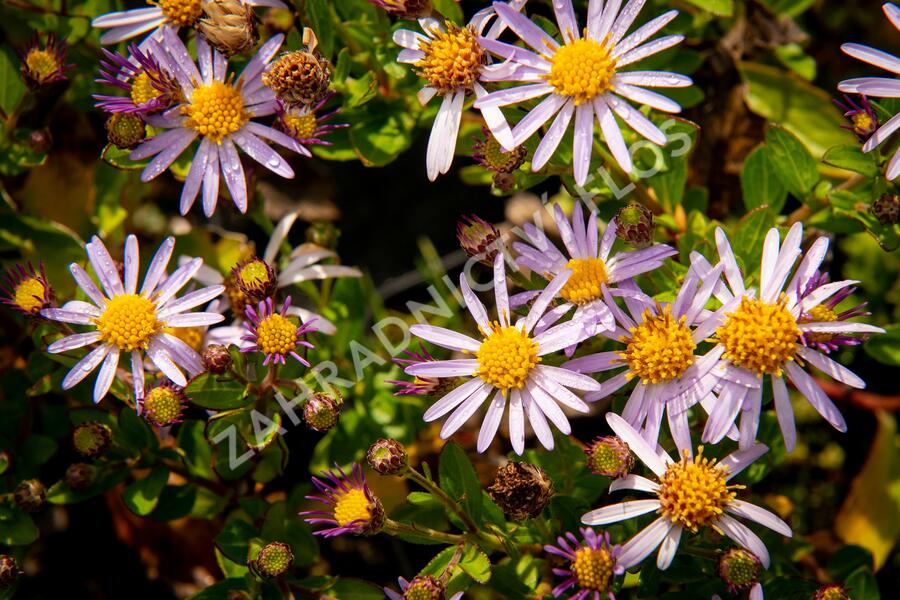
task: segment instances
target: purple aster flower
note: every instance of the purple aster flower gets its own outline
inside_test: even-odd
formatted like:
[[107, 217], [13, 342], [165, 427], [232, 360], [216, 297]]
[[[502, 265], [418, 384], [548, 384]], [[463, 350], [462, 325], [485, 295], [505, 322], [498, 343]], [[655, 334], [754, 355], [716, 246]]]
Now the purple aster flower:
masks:
[[553, 597], [559, 597], [573, 588], [577, 590], [569, 597], [573, 600], [585, 600], [591, 597], [595, 600], [600, 600], [602, 594], [611, 600], [616, 600], [611, 588], [614, 576], [623, 574], [625, 569], [618, 564], [617, 560], [622, 550], [621, 546], [610, 544], [608, 533], [597, 534], [592, 528], [580, 528], [581, 541], [571, 531], [557, 538], [557, 546], [545, 545], [544, 550], [549, 553], [561, 557], [570, 563], [567, 568], [554, 567], [553, 571], [555, 575], [566, 578], [552, 590]]
[[310, 495], [305, 498], [321, 503], [327, 507], [323, 510], [304, 511], [298, 514], [307, 518], [303, 519], [311, 525], [329, 525], [329, 528], [316, 531], [316, 535], [332, 537], [349, 533], [357, 535], [373, 535], [381, 530], [385, 517], [384, 510], [380, 501], [368, 487], [360, 464], [354, 462], [349, 477], [339, 466], [335, 465], [336, 472], [330, 469], [321, 473], [330, 483], [313, 476], [312, 482], [322, 495]]
[[248, 305], [245, 309], [246, 320], [243, 324], [248, 333], [240, 338], [252, 345], [241, 348], [240, 352], [263, 352], [266, 356], [262, 364], [267, 365], [271, 362], [275, 364], [286, 364], [286, 356], [291, 356], [308, 368], [311, 364], [296, 352], [297, 347], [313, 348], [312, 344], [300, 338], [305, 335], [317, 330], [311, 323], [304, 323], [299, 326], [287, 316], [291, 300], [289, 296], [284, 302], [279, 312], [275, 312], [273, 300], [268, 298], [258, 304], [258, 311]]
[[653, 512], [660, 513], [656, 519], [623, 545], [617, 562], [625, 569], [635, 566], [660, 546], [656, 566], [663, 571], [669, 567], [674, 557], [684, 530], [695, 534], [703, 527], [708, 526], [730, 538], [754, 554], [767, 569], [770, 561], [766, 546], [755, 533], [737, 520], [734, 516], [752, 520], [787, 537], [793, 537], [790, 527], [770, 511], [736, 498], [741, 486], [727, 483], [769, 449], [765, 445], [757, 444], [730, 454], [718, 462], [703, 456], [703, 448], [699, 448], [695, 457], [690, 458], [686, 451], [677, 462], [664, 453], [660, 453], [621, 417], [607, 412], [606, 419], [613, 431], [626, 442], [633, 453], [655, 474], [657, 482], [632, 473], [612, 482], [609, 491], [632, 490], [654, 494], [654, 499], [632, 500], [595, 509], [583, 515], [582, 523], [594, 526], [610, 524]]
[[[93, 27], [110, 30], [101, 35], [100, 42], [105, 45], [113, 44], [153, 31], [151, 38], [167, 31], [177, 32], [180, 27], [194, 27], [203, 14], [203, 0], [158, 0], [148, 1], [149, 7], [114, 12], [95, 18], [91, 23]], [[242, 0], [246, 5], [279, 8], [288, 8], [281, 0]]]
[[[803, 297], [813, 277], [819, 279], [818, 270], [827, 252], [829, 241], [824, 237], [817, 238], [801, 260], [802, 223], [795, 223], [781, 244], [778, 227], [770, 229], [763, 243], [758, 292], [747, 288], [732, 248], [723, 230], [717, 228], [715, 235], [724, 281], [717, 282], [714, 294], [723, 305], [717, 312], [723, 315], [722, 324], [707, 328], [716, 344], [712, 352], [722, 352], [723, 363], [717, 388], [718, 398], [706, 424], [702, 439], [704, 443], [718, 443], [732, 428], [736, 418], [740, 413], [739, 440], [742, 449], [754, 444], [759, 423], [764, 379], [768, 375], [771, 381], [775, 409], [787, 450], [792, 450], [797, 442], [793, 411], [785, 382], [785, 376], [826, 420], [839, 431], [846, 432], [846, 422], [835, 404], [802, 366], [806, 363], [851, 387], [862, 389], [866, 383], [850, 370], [804, 342], [811, 335], [843, 335], [863, 333], [883, 333], [883, 329], [868, 324], [830, 319], [831, 315], [818, 307], [844, 289], [859, 281], [847, 280], [820, 285]], [[713, 276], [709, 263], [699, 254], [693, 254], [692, 265], [702, 277]], [[802, 320], [803, 314], [826, 319], [809, 321]]]
[[181, 213], [186, 214], [202, 189], [204, 215], [211, 216], [215, 210], [219, 194], [220, 177], [224, 179], [237, 208], [246, 213], [248, 198], [246, 181], [237, 146], [257, 162], [282, 177], [291, 178], [295, 175], [289, 164], [263, 140], [268, 140], [305, 156], [312, 156], [308, 150], [285, 133], [256, 122], [251, 119], [274, 114], [278, 110], [274, 92], [262, 84], [261, 74], [280, 47], [284, 39], [282, 34], [274, 36], [262, 46], [236, 79], [228, 71], [228, 60], [198, 35], [196, 41], [199, 69], [191, 59], [186, 48], [171, 28], [162, 31], [162, 43], [151, 37], [147, 42], [150, 53], [163, 69], [173, 75], [181, 87], [183, 102], [159, 115], [145, 115], [147, 123], [163, 132], [141, 143], [129, 156], [133, 161], [154, 157], [141, 173], [142, 181], [149, 181], [160, 175], [196, 140], [200, 142], [185, 181], [180, 200]]
[[589, 406], [571, 389], [590, 392], [603, 389], [594, 379], [567, 369], [541, 364], [542, 357], [580, 342], [587, 336], [585, 323], [575, 320], [549, 327], [537, 334], [535, 329], [553, 300], [573, 273], [565, 268], [534, 301], [526, 317], [512, 322], [503, 255], [498, 253], [494, 261], [494, 292], [498, 320], [491, 321], [484, 306], [471, 289], [463, 273], [460, 278], [460, 288], [467, 308], [478, 326], [481, 340], [442, 327], [416, 324], [409, 331], [419, 338], [450, 350], [467, 354], [473, 358], [421, 362], [407, 367], [405, 373], [418, 377], [458, 377], [466, 380], [432, 405], [423, 415], [428, 423], [451, 413], [440, 433], [442, 439], [450, 437], [486, 403], [487, 409], [477, 440], [477, 452], [484, 452], [496, 435], [508, 403], [509, 407], [509, 429], [512, 446], [516, 453], [523, 454], [526, 416], [540, 442], [548, 449], [553, 449], [554, 442], [548, 419], [565, 435], [572, 431], [561, 405], [582, 413], [589, 413]]
[[69, 268], [75, 280], [90, 301], [70, 301], [60, 308], [48, 308], [41, 311], [42, 316], [50, 320], [91, 327], [90, 331], [67, 336], [50, 344], [46, 351], [53, 353], [66, 352], [88, 346], [96, 346], [69, 371], [62, 383], [62, 388], [67, 391], [100, 366], [94, 389], [94, 401], [99, 402], [107, 393], [117, 372], [120, 355], [130, 355], [134, 397], [139, 401], [144, 395], [145, 378], [143, 355], [147, 356], [156, 368], [175, 384], [183, 387], [188, 383], [181, 369], [194, 376], [203, 372], [201, 356], [168, 329], [207, 326], [222, 321], [224, 317], [216, 312], [186, 312], [209, 301], [224, 292], [224, 286], [212, 286], [193, 291], [177, 299], [176, 294], [190, 281], [202, 264], [202, 259], [194, 259], [166, 277], [166, 270], [176, 241], [172, 236], [163, 241], [150, 263], [139, 292], [137, 286], [139, 271], [139, 254], [137, 238], [129, 234], [125, 244], [123, 277], [102, 241], [96, 236], [85, 246], [89, 261], [101, 284], [102, 292], [80, 264], [72, 263]]
[[147, 52], [143, 51], [135, 44], [130, 44], [128, 58], [105, 49], [101, 49], [105, 59], [100, 62], [99, 77], [95, 82], [116, 87], [126, 92], [126, 96], [93, 95], [97, 102], [96, 106], [110, 113], [124, 112], [131, 113], [156, 113], [184, 101], [181, 88], [176, 79], [160, 66], [159, 62]]
[[678, 113], [682, 108], [670, 98], [644, 88], [688, 87], [693, 83], [688, 76], [662, 71], [622, 71], [626, 67], [682, 42], [683, 35], [671, 35], [644, 43], [677, 16], [678, 11], [672, 10], [652, 20], [625, 37], [644, 4], [644, 0], [630, 0], [620, 12], [622, 1], [589, 0], [586, 30], [579, 27], [571, 0], [555, 0], [553, 4], [562, 44], [522, 14], [499, 2], [493, 4], [498, 15], [531, 49], [479, 37], [480, 44], [504, 61], [485, 69], [483, 81], [522, 82], [526, 85], [498, 90], [476, 100], [474, 106], [481, 111], [546, 97], [512, 129], [512, 146], [498, 138], [507, 150], [522, 144], [549, 121], [554, 120], [532, 156], [532, 170], [539, 171], [552, 156], [574, 117], [574, 177], [579, 186], [585, 183], [590, 165], [596, 118], [611, 153], [625, 171], [632, 172], [632, 160], [616, 119], [616, 115], [643, 137], [663, 147], [667, 142], [665, 134], [627, 100], [670, 113]]
[[[900, 72], [900, 58], [885, 52], [864, 45], [853, 43], [845, 43], [841, 48], [843, 52], [854, 58], [886, 70], [896, 76], [892, 78], [880, 77], [865, 77], [846, 80], [839, 83], [838, 90], [845, 93], [855, 93], [877, 98], [900, 98], [900, 80], [896, 77]], [[863, 146], [863, 152], [869, 152], [886, 140], [900, 127], [900, 114], [897, 114], [875, 131]], [[900, 30], [900, 8], [889, 2], [883, 5], [884, 12], [895, 28]], [[890, 160], [887, 171], [887, 179], [894, 180], [900, 173], [900, 149], [898, 149]]]
[[843, 111], [844, 116], [850, 120], [851, 125], [841, 125], [841, 127], [852, 131], [865, 140], [877, 130], [879, 126], [877, 115], [874, 109], [866, 96], [862, 95], [859, 96], [859, 103], [855, 102], [850, 96], [844, 94], [845, 104], [837, 100], [833, 100], [836, 106]]
[[[524, 224], [525, 242], [513, 242], [512, 247], [517, 252], [516, 263], [521, 267], [526, 267], [552, 283], [565, 270], [571, 271], [571, 276], [558, 294], [562, 302], [547, 313], [541, 327], [553, 322], [574, 308], [574, 318], [596, 326], [588, 332], [591, 336], [605, 329], [612, 329], [615, 325], [613, 316], [603, 298], [602, 285], [613, 288], [621, 282], [662, 266], [664, 260], [678, 252], [667, 245], [657, 244], [639, 250], [611, 253], [616, 237], [617, 223], [612, 219], [598, 242], [597, 210], [592, 210], [586, 223], [580, 201], [575, 203], [570, 222], [559, 205], [554, 206], [555, 220], [564, 244], [566, 253], [561, 252], [542, 230], [530, 223]], [[513, 306], [523, 305], [542, 292], [528, 291], [513, 296], [510, 301]]]
[[26, 315], [37, 316], [42, 309], [52, 306], [54, 302], [54, 291], [47, 279], [43, 263], [39, 264], [37, 271], [30, 262], [25, 265], [17, 264], [8, 269], [3, 280], [0, 284], [0, 289], [3, 293], [0, 302], [9, 306]]
[[348, 128], [349, 124], [339, 123], [326, 123], [340, 113], [340, 107], [324, 114], [317, 114], [334, 95], [334, 92], [330, 92], [312, 106], [304, 105], [297, 107], [286, 107], [282, 101], [278, 102], [277, 113], [278, 117], [277, 124], [280, 129], [302, 144], [311, 145], [331, 145], [331, 143], [323, 138], [335, 129]]
[[[843, 288], [825, 301], [802, 313], [798, 323], [827, 322], [845, 321], [852, 318], [871, 315], [869, 311], [864, 310], [868, 303], [864, 302], [841, 312], [836, 311], [837, 306], [858, 290], [855, 286]], [[850, 346], [862, 344], [865, 340], [865, 336], [850, 335], [837, 333], [805, 332], [802, 337], [802, 343], [807, 346], [812, 347], [826, 354], [838, 349], [842, 345]], [[811, 277], [804, 291], [798, 296], [801, 302], [818, 289], [829, 284], [829, 275], [818, 272]]]
[[65, 72], [74, 68], [75, 64], [66, 64], [68, 46], [64, 40], [59, 40], [52, 34], [47, 35], [46, 43], [42, 45], [40, 35], [35, 34], [24, 49], [19, 51], [21, 62], [21, 74], [26, 84], [32, 88], [37, 88], [58, 82], [67, 80]]
[[[394, 392], [395, 396], [409, 395], [432, 396], [439, 394], [443, 391], [449, 391], [445, 386], [446, 382], [459, 380], [457, 378], [415, 377], [413, 381], [389, 380], [385, 382], [397, 386], [398, 390]], [[404, 349], [402, 358], [398, 357], [393, 358], [393, 362], [403, 368], [420, 363], [437, 361], [420, 342], [419, 352]]]

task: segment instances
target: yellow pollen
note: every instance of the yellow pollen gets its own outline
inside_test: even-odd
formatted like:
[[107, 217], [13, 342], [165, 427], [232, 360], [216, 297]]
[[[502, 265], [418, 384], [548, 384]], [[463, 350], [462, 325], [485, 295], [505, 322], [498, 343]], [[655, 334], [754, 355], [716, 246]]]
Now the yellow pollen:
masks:
[[203, 350], [204, 330], [200, 327], [165, 327], [162, 331], [171, 335], [179, 339], [199, 353]]
[[474, 30], [467, 28], [462, 28], [450, 22], [445, 22], [446, 31], [433, 30], [434, 37], [426, 42], [421, 42], [419, 48], [426, 56], [414, 65], [419, 69], [418, 74], [429, 81], [429, 85], [444, 93], [454, 90], [471, 88], [479, 76], [485, 61], [485, 50], [478, 44]]
[[265, 285], [270, 282], [269, 272], [265, 264], [258, 260], [254, 260], [240, 269], [239, 276], [242, 283], [247, 286]]
[[35, 80], [42, 82], [49, 78], [59, 70], [60, 66], [58, 61], [54, 54], [46, 50], [40, 49], [34, 49], [29, 51], [25, 59], [25, 62], [30, 75]]
[[570, 259], [565, 267], [573, 271], [569, 279], [560, 292], [560, 294], [564, 299], [577, 305], [583, 305], [602, 297], [601, 285], [607, 282], [607, 275], [604, 262], [601, 258], [589, 258], [585, 259]]
[[496, 322], [491, 324], [491, 329], [475, 354], [479, 364], [476, 375], [500, 390], [505, 394], [512, 388], [521, 389], [524, 385], [529, 373], [541, 360], [537, 353], [538, 345], [524, 332], [512, 326], [502, 327]]
[[135, 77], [131, 83], [131, 89], [130, 96], [135, 105], [141, 105], [159, 96], [160, 92], [154, 87], [148, 74], [142, 71]]
[[187, 105], [181, 108], [182, 113], [189, 117], [185, 124], [200, 134], [210, 138], [217, 143], [221, 143], [222, 138], [241, 129], [250, 117], [244, 110], [243, 100], [239, 89], [228, 83], [215, 81], [209, 84], [201, 85], [195, 88]]
[[43, 307], [45, 303], [44, 299], [46, 295], [46, 287], [40, 279], [32, 277], [20, 282], [15, 288], [12, 300], [22, 310], [29, 313], [35, 313]]
[[264, 354], [278, 354], [283, 356], [296, 349], [297, 339], [297, 325], [288, 319], [276, 313], [264, 318], [257, 327], [257, 345]]
[[169, 22], [181, 26], [191, 26], [199, 19], [202, 14], [202, 0], [159, 0], [156, 2], [148, 2], [148, 4], [158, 4], [164, 14]]
[[148, 416], [158, 425], [163, 426], [170, 424], [180, 417], [181, 409], [181, 401], [177, 394], [171, 389], [167, 387], [158, 387], [150, 390], [142, 402], [144, 410]]
[[695, 533], [702, 526], [713, 523], [736, 496], [735, 490], [744, 487], [739, 485], [726, 485], [727, 468], [717, 465], [715, 459], [704, 458], [702, 445], [693, 460], [689, 459], [686, 450], [680, 462], [669, 464], [660, 481], [660, 486], [657, 494], [661, 504], [659, 511], [674, 523]]
[[575, 552], [575, 558], [570, 567], [576, 578], [580, 588], [602, 592], [607, 590], [614, 571], [614, 562], [608, 551], [602, 548], [594, 549], [587, 547], [583, 547]]
[[161, 331], [163, 325], [157, 318], [156, 307], [153, 302], [142, 296], [134, 294], [123, 294], [110, 299], [101, 315], [95, 321], [102, 341], [115, 345], [122, 351], [130, 351], [140, 349], [146, 349], [152, 337]]
[[742, 367], [754, 372], [760, 377], [767, 372], [779, 377], [785, 361], [793, 360], [801, 333], [794, 318], [784, 305], [784, 297], [774, 304], [767, 303], [760, 300], [744, 297], [735, 312], [727, 314], [724, 323], [716, 331], [716, 338], [725, 348], [724, 357], [737, 366]]
[[870, 130], [873, 125], [873, 121], [870, 115], [865, 112], [860, 112], [855, 114], [850, 118], [855, 128], [859, 131], [866, 132]]
[[[836, 312], [824, 304], [819, 304], [808, 311], [808, 315], [800, 320], [801, 323], [816, 322], [834, 322], [838, 320], [838, 316]], [[826, 332], [806, 332], [806, 340], [819, 343], [831, 342], [834, 338], [835, 334]]]
[[551, 72], [546, 77], [547, 82], [554, 87], [557, 93], [574, 98], [576, 105], [591, 101], [594, 98], [612, 89], [612, 79], [616, 71], [616, 60], [610, 56], [609, 51], [603, 44], [585, 37], [560, 47], [551, 58]]
[[619, 353], [629, 366], [628, 378], [638, 377], [644, 382], [653, 384], [671, 380], [682, 376], [685, 371], [694, 361], [694, 351], [696, 347], [684, 316], [677, 320], [673, 318], [670, 306], [666, 306], [659, 315], [655, 316], [647, 309], [643, 315], [643, 322], [630, 330], [631, 337], [623, 337], [622, 341], [627, 343], [627, 348]]
[[363, 490], [358, 488], [351, 488], [351, 489], [337, 496], [334, 511], [334, 518], [340, 526], [345, 526], [352, 523], [361, 521], [365, 522], [371, 519], [370, 501]]
[[284, 121], [291, 134], [296, 138], [303, 140], [314, 138], [318, 123], [315, 114], [310, 112], [302, 115], [295, 115], [285, 114]]

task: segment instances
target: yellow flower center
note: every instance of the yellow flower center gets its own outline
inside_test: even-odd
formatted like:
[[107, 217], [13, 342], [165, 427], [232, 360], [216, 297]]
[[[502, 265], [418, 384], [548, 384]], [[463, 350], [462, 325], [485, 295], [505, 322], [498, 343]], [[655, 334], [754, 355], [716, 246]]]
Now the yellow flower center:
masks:
[[606, 591], [613, 575], [614, 563], [608, 551], [602, 548], [594, 549], [584, 546], [575, 552], [575, 559], [571, 565], [571, 570], [575, 575], [579, 586], [583, 589], [599, 591]]
[[43, 282], [39, 279], [35, 277], [31, 277], [20, 282], [15, 288], [12, 300], [20, 309], [28, 313], [35, 313], [41, 309], [45, 304], [44, 300], [46, 296], [46, 288]]
[[258, 260], [253, 260], [245, 265], [239, 272], [239, 277], [244, 285], [250, 287], [264, 285], [270, 282], [269, 272], [266, 264]]
[[59, 70], [60, 66], [58, 61], [54, 54], [46, 50], [40, 49], [34, 49], [29, 51], [25, 59], [26, 66], [31, 77], [37, 81], [42, 82], [48, 79]]
[[730, 486], [726, 483], [727, 469], [719, 465], [713, 460], [703, 457], [703, 448], [701, 445], [694, 460], [689, 459], [686, 451], [680, 462], [669, 464], [660, 481], [660, 486], [657, 494], [661, 504], [660, 512], [674, 523], [695, 533], [701, 526], [709, 524], [722, 515], [725, 508], [735, 497], [734, 489], [739, 489], [743, 487], [738, 485]]
[[315, 114], [310, 112], [302, 115], [295, 115], [285, 114], [284, 121], [292, 136], [302, 140], [314, 138], [318, 123]]
[[622, 341], [628, 343], [625, 351], [619, 353], [627, 363], [630, 369], [628, 377], [638, 377], [645, 382], [653, 384], [679, 378], [694, 361], [694, 351], [696, 347], [684, 316], [677, 320], [673, 318], [670, 306], [666, 306], [659, 315], [653, 316], [649, 309], [644, 312], [642, 324], [630, 330], [631, 338], [623, 337]]
[[521, 389], [524, 385], [529, 373], [541, 360], [537, 355], [538, 345], [524, 332], [512, 326], [502, 327], [497, 323], [492, 323], [490, 332], [479, 347], [476, 356], [479, 366], [476, 373], [479, 377], [505, 393], [512, 388]]
[[177, 420], [181, 412], [181, 402], [177, 393], [170, 388], [166, 387], [157, 387], [150, 390], [147, 395], [143, 400], [143, 407], [146, 414], [156, 425], [163, 426], [168, 425]]
[[864, 132], [870, 131], [873, 125], [873, 120], [869, 114], [863, 111], [855, 114], [851, 117], [851, 121], [857, 131]]
[[276, 313], [264, 318], [257, 327], [257, 344], [261, 351], [267, 354], [278, 354], [284, 356], [295, 349], [297, 342], [297, 326], [290, 320]]
[[244, 110], [243, 100], [239, 89], [228, 83], [214, 82], [196, 87], [191, 96], [188, 104], [181, 109], [183, 114], [189, 117], [185, 124], [200, 134], [212, 139], [217, 143], [221, 143], [222, 138], [241, 129], [250, 117]]
[[433, 30], [434, 37], [425, 42], [420, 43], [419, 48], [426, 56], [414, 65], [419, 69], [418, 74], [429, 81], [429, 85], [443, 92], [461, 89], [471, 89], [481, 72], [485, 59], [485, 51], [478, 43], [474, 31], [469, 28], [462, 28], [450, 22], [445, 22], [446, 31]]
[[236, 314], [240, 315], [244, 314], [248, 299], [244, 293], [240, 290], [234, 277], [230, 276], [225, 278], [224, 284], [225, 286], [225, 293], [228, 298], [232, 311]]
[[756, 299], [744, 297], [735, 312], [726, 315], [725, 322], [716, 331], [716, 337], [726, 350], [724, 356], [734, 364], [754, 372], [760, 377], [766, 372], [780, 377], [782, 367], [785, 362], [793, 359], [801, 333], [794, 318], [785, 307], [783, 297], [778, 303], [772, 304]]
[[146, 349], [152, 337], [161, 331], [162, 325], [157, 318], [156, 307], [153, 302], [142, 296], [134, 294], [123, 294], [110, 299], [100, 317], [95, 320], [102, 341], [115, 345], [122, 351], [130, 351], [138, 349]]
[[371, 517], [370, 503], [364, 491], [358, 488], [352, 488], [338, 496], [335, 503], [334, 512], [334, 518], [340, 526], [345, 526], [354, 522], [363, 521], [369, 521]]
[[145, 72], [141, 72], [132, 80], [130, 96], [135, 105], [141, 105], [159, 96], [160, 92], [153, 86], [149, 75]]
[[572, 275], [559, 293], [564, 299], [577, 305], [586, 304], [601, 297], [601, 285], [607, 282], [607, 275], [604, 262], [601, 258], [589, 258], [585, 259], [570, 259], [565, 268], [572, 269]]
[[557, 93], [574, 98], [577, 106], [590, 100], [612, 89], [612, 79], [616, 71], [616, 60], [611, 57], [607, 48], [596, 41], [587, 38], [583, 38], [559, 47], [551, 59], [551, 72], [546, 77], [547, 82], [555, 88]]
[[[807, 316], [800, 319], [800, 323], [819, 322], [834, 322], [838, 320], [837, 313], [826, 305], [820, 304], [809, 310]], [[833, 341], [835, 334], [826, 332], [806, 332], [806, 340], [821, 343]]]
[[179, 339], [196, 351], [199, 352], [203, 350], [204, 332], [203, 328], [199, 327], [178, 327], [170, 328], [168, 327], [163, 329], [163, 332], [170, 334]]
[[164, 14], [171, 23], [181, 26], [191, 26], [199, 19], [202, 14], [202, 0], [158, 0], [155, 2], [148, 2], [148, 4], [158, 4]]

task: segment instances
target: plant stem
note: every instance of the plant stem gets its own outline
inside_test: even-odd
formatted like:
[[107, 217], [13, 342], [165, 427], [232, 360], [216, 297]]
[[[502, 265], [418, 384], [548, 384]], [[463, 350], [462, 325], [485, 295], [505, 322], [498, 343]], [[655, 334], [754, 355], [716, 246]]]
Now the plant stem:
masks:
[[407, 524], [386, 518], [383, 527], [383, 532], [389, 535], [393, 535], [410, 534], [428, 537], [435, 540], [451, 544], [464, 544], [467, 540], [466, 536], [462, 535], [438, 531], [430, 528]]
[[410, 467], [406, 475], [440, 500], [462, 520], [468, 530], [473, 533], [478, 533], [478, 526], [463, 509], [458, 502], [453, 499], [443, 490], [432, 481], [425, 477], [412, 467]]

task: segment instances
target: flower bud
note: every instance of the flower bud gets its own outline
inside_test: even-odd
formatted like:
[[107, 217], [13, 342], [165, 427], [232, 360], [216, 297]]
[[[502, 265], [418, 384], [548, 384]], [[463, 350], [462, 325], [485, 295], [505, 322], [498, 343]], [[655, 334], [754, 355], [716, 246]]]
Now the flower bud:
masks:
[[518, 169], [525, 161], [527, 154], [527, 149], [523, 144], [507, 152], [486, 128], [482, 126], [483, 138], [475, 139], [472, 157], [483, 167], [497, 174], [508, 174]]
[[109, 142], [121, 149], [130, 149], [135, 147], [146, 138], [146, 128], [143, 120], [137, 113], [117, 112], [110, 115], [107, 120], [105, 126]]
[[140, 402], [141, 414], [146, 421], [158, 427], [165, 427], [180, 422], [182, 413], [187, 401], [183, 388], [167, 381], [147, 391], [145, 396]]
[[21, 509], [27, 512], [36, 512], [42, 507], [46, 499], [46, 490], [43, 484], [39, 481], [35, 479], [22, 481], [15, 489], [13, 495], [15, 504]]
[[0, 556], [0, 590], [6, 589], [12, 586], [20, 574], [19, 566], [15, 558], [9, 555], [4, 554]]
[[49, 152], [52, 146], [52, 138], [49, 129], [31, 131], [27, 141], [29, 148], [38, 153], [45, 153]]
[[475, 215], [459, 219], [456, 229], [458, 242], [468, 256], [476, 258], [483, 264], [491, 267], [498, 252], [502, 250], [503, 245], [500, 233], [494, 226]]
[[653, 214], [648, 208], [636, 203], [632, 203], [618, 210], [615, 217], [617, 237], [627, 244], [638, 248], [642, 248], [650, 245], [652, 241], [653, 227]]
[[294, 557], [290, 545], [280, 542], [271, 542], [262, 548], [257, 556], [254, 565], [256, 569], [262, 576], [272, 578], [281, 576], [291, 568], [292, 562]]
[[206, 0], [202, 6], [204, 15], [196, 26], [198, 30], [211, 45], [227, 57], [251, 49], [258, 40], [258, 34], [256, 30], [256, 19], [250, 4], [237, 0]]
[[12, 457], [6, 450], [0, 452], [0, 475], [3, 475], [8, 469], [12, 461]]
[[380, 438], [368, 448], [367, 455], [367, 461], [369, 465], [373, 470], [382, 475], [396, 475], [400, 474], [406, 470], [408, 465], [408, 456], [406, 451], [402, 444], [393, 439], [388, 439]]
[[813, 600], [850, 600], [850, 597], [844, 587], [838, 584], [829, 584], [818, 589], [813, 596]]
[[554, 493], [553, 483], [542, 469], [525, 462], [510, 462], [499, 469], [493, 481], [487, 490], [493, 500], [509, 518], [519, 521], [535, 517], [548, 505]]
[[329, 62], [315, 50], [317, 42], [311, 30], [304, 29], [304, 39], [308, 49], [288, 52], [279, 57], [262, 76], [263, 83], [274, 91], [277, 98], [289, 106], [310, 106], [315, 104], [327, 94], [331, 83], [331, 72]]
[[277, 279], [274, 269], [265, 261], [257, 257], [253, 256], [236, 264], [232, 270], [232, 276], [240, 291], [250, 302], [255, 304], [273, 296], [277, 288]]
[[74, 463], [68, 467], [65, 473], [64, 480], [67, 486], [74, 491], [79, 491], [88, 488], [93, 482], [95, 474], [95, 469], [92, 465], [85, 463]]
[[446, 588], [444, 584], [438, 579], [431, 575], [422, 575], [414, 578], [409, 582], [404, 590], [403, 596], [404, 600], [444, 600]]
[[83, 456], [87, 458], [96, 458], [103, 454], [111, 444], [112, 436], [112, 431], [107, 425], [94, 421], [83, 423], [77, 426], [73, 433], [73, 444], [76, 451]]
[[340, 231], [332, 222], [326, 221], [318, 221], [310, 225], [305, 232], [306, 241], [321, 247], [334, 250], [337, 246], [338, 240], [340, 236]]
[[340, 398], [336, 398], [324, 393], [315, 393], [308, 399], [303, 408], [304, 419], [308, 427], [315, 431], [321, 432], [329, 430], [336, 425], [342, 408], [343, 403]]
[[727, 585], [732, 593], [736, 593], [741, 590], [746, 590], [758, 583], [761, 570], [761, 563], [754, 554], [742, 548], [731, 548], [720, 554], [718, 561], [717, 569], [720, 576]]
[[215, 374], [223, 374], [231, 367], [233, 360], [229, 351], [225, 346], [218, 344], [210, 344], [204, 351], [202, 355], [202, 362], [205, 369], [209, 372]]
[[587, 467], [594, 475], [603, 475], [613, 478], [620, 478], [628, 474], [634, 465], [634, 458], [627, 444], [617, 436], [597, 437], [585, 450]]
[[900, 195], [884, 194], [873, 202], [871, 208], [871, 212], [882, 225], [892, 225], [900, 222]]
[[422, 17], [426, 17], [432, 15], [432, 5], [431, 0], [367, 0], [372, 4], [384, 10], [391, 15], [401, 19], [416, 19]]

